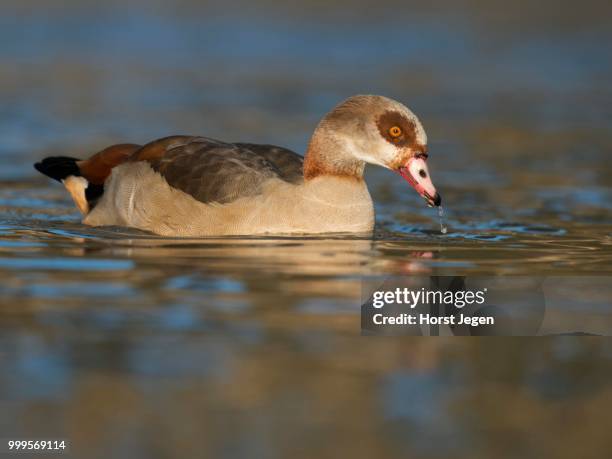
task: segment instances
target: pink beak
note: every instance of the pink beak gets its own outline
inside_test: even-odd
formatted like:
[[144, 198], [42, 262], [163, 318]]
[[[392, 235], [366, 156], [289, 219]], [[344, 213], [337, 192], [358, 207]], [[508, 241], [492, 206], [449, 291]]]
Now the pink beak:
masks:
[[428, 205], [438, 207], [441, 203], [441, 197], [437, 192], [431, 180], [426, 161], [426, 159], [422, 157], [414, 157], [409, 159], [405, 166], [399, 168], [398, 172], [407, 182], [411, 184], [422, 197], [426, 199]]

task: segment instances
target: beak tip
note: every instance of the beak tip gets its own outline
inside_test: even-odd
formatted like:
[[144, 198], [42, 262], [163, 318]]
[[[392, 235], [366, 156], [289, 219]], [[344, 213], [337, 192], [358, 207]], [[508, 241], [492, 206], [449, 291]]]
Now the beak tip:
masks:
[[433, 199], [433, 203], [435, 207], [439, 207], [440, 206], [442, 201], [441, 196], [439, 193], [436, 193]]

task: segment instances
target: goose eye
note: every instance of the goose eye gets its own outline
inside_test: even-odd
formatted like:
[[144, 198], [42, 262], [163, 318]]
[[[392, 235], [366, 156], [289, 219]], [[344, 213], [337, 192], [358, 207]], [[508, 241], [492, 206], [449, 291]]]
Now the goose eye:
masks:
[[394, 138], [397, 138], [401, 136], [402, 134], [402, 130], [400, 127], [396, 126], [392, 126], [389, 130], [389, 135]]

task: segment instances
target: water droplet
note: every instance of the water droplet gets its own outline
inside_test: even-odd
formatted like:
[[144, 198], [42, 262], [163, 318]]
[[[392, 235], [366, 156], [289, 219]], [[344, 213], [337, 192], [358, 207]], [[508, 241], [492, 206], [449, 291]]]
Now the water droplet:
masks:
[[439, 206], [438, 209], [438, 213], [440, 224], [440, 230], [442, 234], [446, 234], [447, 232], [447, 227], [444, 221], [444, 211], [442, 206]]

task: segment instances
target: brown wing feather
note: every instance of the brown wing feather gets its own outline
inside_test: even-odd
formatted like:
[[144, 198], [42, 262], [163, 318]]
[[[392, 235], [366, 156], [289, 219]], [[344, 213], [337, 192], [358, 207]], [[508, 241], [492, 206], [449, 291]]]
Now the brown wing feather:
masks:
[[185, 147], [194, 142], [195, 139], [199, 139], [199, 137], [180, 135], [175, 135], [162, 138], [156, 140], [148, 143], [136, 151], [130, 156], [129, 161], [144, 161], [142, 160], [153, 161], [162, 158], [168, 151], [178, 147]]
[[302, 179], [302, 157], [291, 151], [280, 147], [265, 145], [226, 143], [203, 137], [173, 136], [158, 140], [146, 145], [131, 155], [130, 161], [148, 161], [154, 170], [161, 174], [170, 185], [189, 194], [199, 201], [206, 203], [214, 202], [227, 203], [246, 196], [253, 196], [261, 193], [262, 186], [268, 180], [275, 178], [298, 184]]
[[263, 157], [274, 165], [278, 170], [284, 180], [294, 183], [300, 183], [303, 179], [303, 157], [289, 149], [272, 145], [262, 144], [236, 143], [235, 145], [241, 148], [245, 148]]
[[106, 179], [110, 175], [111, 169], [124, 162], [136, 151], [142, 146], [134, 144], [117, 144], [106, 148], [86, 160], [77, 161], [77, 165], [82, 176], [87, 179], [90, 184], [97, 185], [103, 185]]

